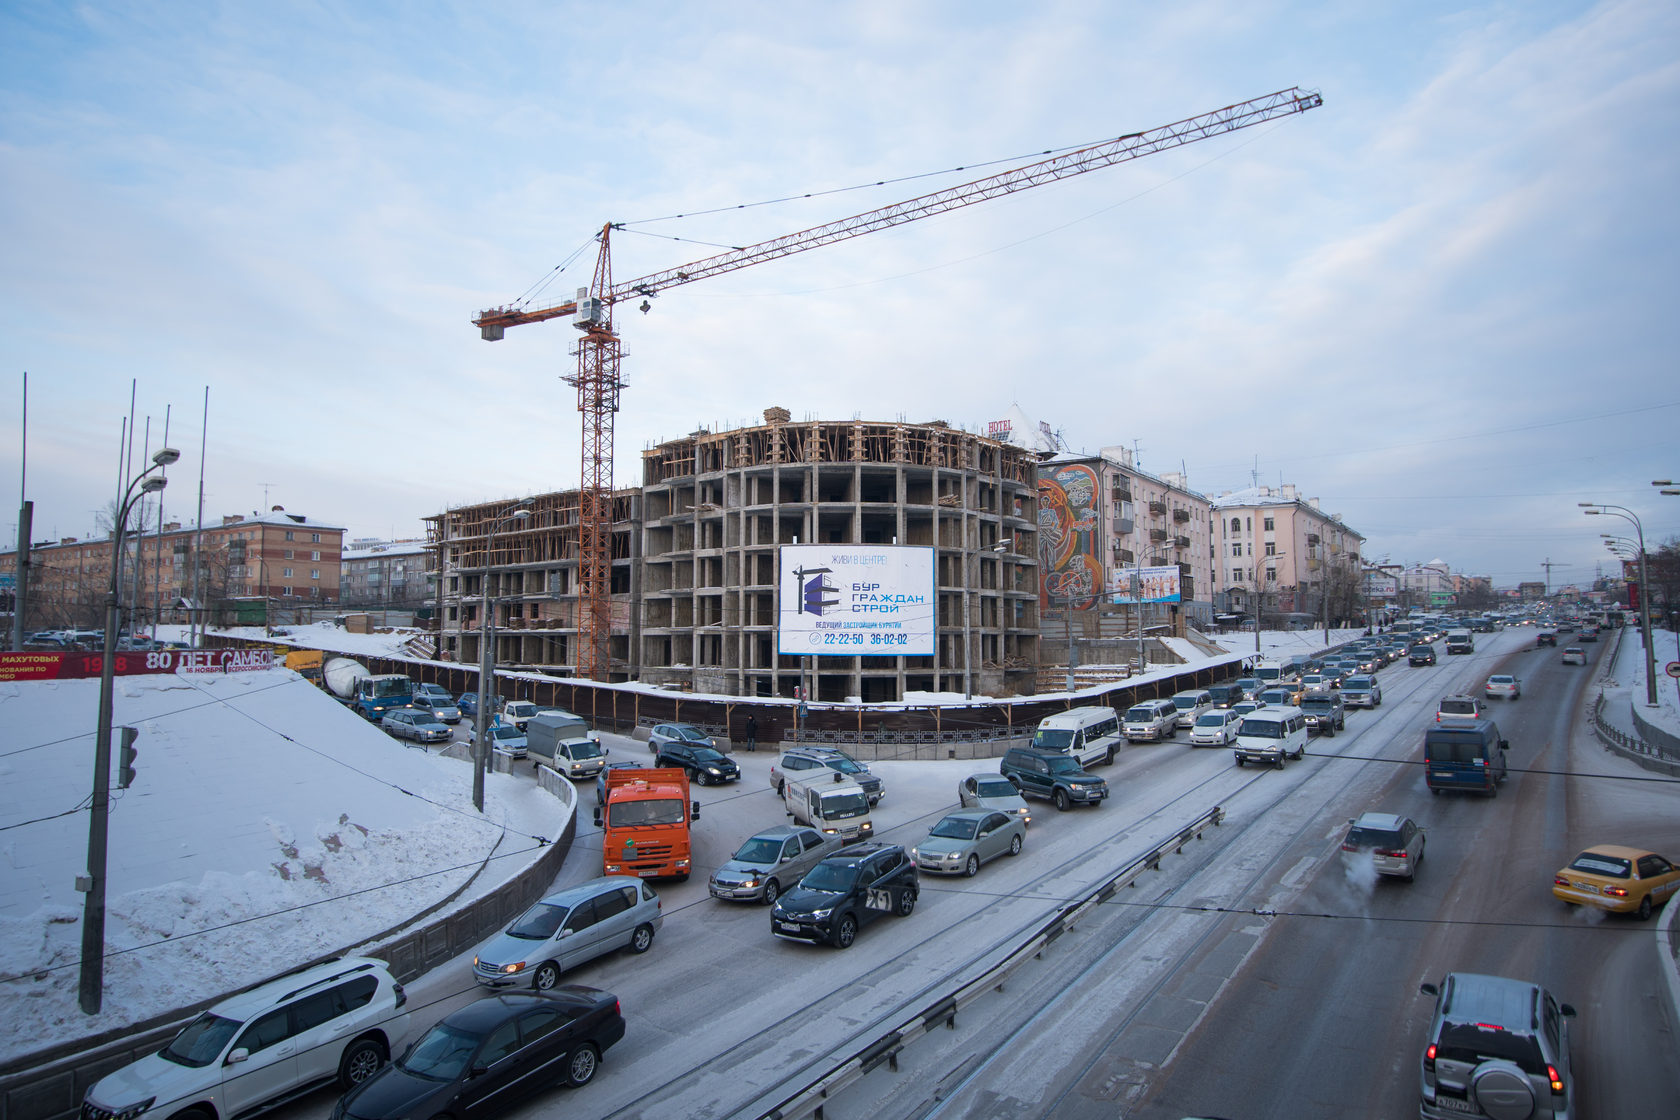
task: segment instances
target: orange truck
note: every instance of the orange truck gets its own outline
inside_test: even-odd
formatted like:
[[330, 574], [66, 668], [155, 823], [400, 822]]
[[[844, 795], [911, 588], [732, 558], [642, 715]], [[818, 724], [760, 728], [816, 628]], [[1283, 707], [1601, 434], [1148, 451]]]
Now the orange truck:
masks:
[[605, 803], [595, 810], [594, 823], [603, 830], [603, 874], [686, 880], [692, 870], [691, 823], [700, 819], [700, 802], [690, 800], [688, 776], [682, 768], [612, 769], [604, 772]]

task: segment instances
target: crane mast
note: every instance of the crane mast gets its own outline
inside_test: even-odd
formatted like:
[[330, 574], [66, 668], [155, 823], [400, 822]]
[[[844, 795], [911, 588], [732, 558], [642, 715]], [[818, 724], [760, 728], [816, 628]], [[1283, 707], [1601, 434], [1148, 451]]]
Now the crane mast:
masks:
[[609, 222], [599, 233], [600, 250], [590, 288], [579, 290], [575, 299], [538, 308], [501, 307], [485, 310], [473, 319], [485, 341], [501, 340], [506, 328], [569, 316], [582, 334], [577, 353], [577, 372], [565, 379], [577, 389], [583, 429], [580, 515], [578, 648], [574, 651], [578, 676], [603, 680], [609, 667], [613, 427], [622, 389], [620, 341], [612, 326], [612, 308], [623, 299], [653, 296], [670, 289], [1079, 175], [1319, 107], [1323, 101], [1319, 92], [1294, 87], [1146, 131], [1123, 135], [1106, 142], [812, 228], [737, 249], [618, 284], [611, 279]]

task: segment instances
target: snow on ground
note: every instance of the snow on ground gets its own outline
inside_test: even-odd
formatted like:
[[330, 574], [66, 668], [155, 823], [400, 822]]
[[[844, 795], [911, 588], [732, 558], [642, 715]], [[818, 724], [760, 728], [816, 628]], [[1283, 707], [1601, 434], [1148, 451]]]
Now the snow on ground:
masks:
[[1680, 651], [1677, 647], [1677, 635], [1673, 632], [1654, 629], [1652, 635], [1657, 688], [1658, 708], [1646, 707], [1646, 664], [1642, 636], [1638, 627], [1630, 626], [1621, 631], [1617, 660], [1605, 682], [1607, 689], [1619, 686], [1628, 689], [1630, 701], [1642, 719], [1680, 738], [1680, 681], [1666, 675], [1665, 665], [1680, 659]]
[[83, 898], [73, 880], [86, 869], [89, 794], [99, 680], [0, 683], [0, 725], [7, 729], [0, 765], [0, 1059], [130, 1023], [249, 984], [310, 958], [382, 933], [466, 886], [469, 899], [521, 872], [538, 853], [533, 836], [555, 837], [571, 811], [530, 783], [490, 773], [483, 818], [471, 808], [471, 766], [392, 740], [291, 671], [117, 677], [113, 722], [139, 728], [137, 777], [131, 789], [114, 790], [109, 825], [105, 990], [101, 1015], [90, 1019], [77, 1006]]

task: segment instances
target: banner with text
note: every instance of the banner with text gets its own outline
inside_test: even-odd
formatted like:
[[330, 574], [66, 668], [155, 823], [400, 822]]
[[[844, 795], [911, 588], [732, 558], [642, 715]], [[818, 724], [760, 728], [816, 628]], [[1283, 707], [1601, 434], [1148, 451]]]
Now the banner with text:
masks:
[[[1176, 565], [1113, 570], [1110, 574], [1110, 603], [1128, 605], [1140, 600], [1144, 603], [1181, 603], [1181, 570]], [[1133, 576], [1137, 577], [1138, 591], [1134, 597]]]
[[786, 655], [881, 656], [929, 656], [935, 654], [934, 613], [934, 548], [927, 547], [861, 545], [784, 545], [779, 552], [778, 654]]
[[[271, 669], [276, 665], [271, 650], [231, 649], [172, 650], [120, 652], [113, 656], [114, 675], [181, 673], [220, 673]], [[103, 658], [100, 653], [0, 652], [0, 681], [83, 679], [102, 676]]]

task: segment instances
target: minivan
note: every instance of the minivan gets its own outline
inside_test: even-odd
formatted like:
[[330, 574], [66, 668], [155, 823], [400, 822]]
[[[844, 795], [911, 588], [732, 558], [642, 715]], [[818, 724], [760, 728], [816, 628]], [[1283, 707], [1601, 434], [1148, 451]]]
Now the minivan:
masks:
[[1075, 708], [1044, 717], [1035, 731], [1031, 745], [1034, 749], [1054, 751], [1071, 755], [1085, 768], [1098, 763], [1113, 763], [1116, 751], [1124, 744], [1119, 718], [1113, 708], [1092, 706]]
[[1271, 763], [1282, 769], [1286, 758], [1301, 759], [1304, 755], [1308, 734], [1304, 714], [1298, 706], [1268, 706], [1243, 717], [1232, 747], [1239, 767], [1250, 761]]
[[1490, 797], [1497, 796], [1497, 786], [1505, 780], [1507, 772], [1505, 754], [1509, 746], [1492, 720], [1480, 719], [1468, 722], [1441, 724], [1427, 728], [1424, 743], [1426, 785], [1433, 796], [1444, 789], [1481, 793]]
[[1460, 654], [1468, 654], [1474, 652], [1474, 644], [1472, 632], [1467, 629], [1453, 629], [1446, 632], [1446, 650], [1449, 655]]
[[1128, 741], [1158, 741], [1174, 737], [1178, 726], [1178, 709], [1170, 699], [1154, 699], [1140, 702], [1131, 706], [1126, 712], [1122, 722], [1123, 733]]
[[619, 875], [601, 877], [560, 891], [537, 902], [486, 944], [473, 959], [473, 974], [479, 984], [495, 988], [523, 983], [540, 992], [553, 990], [563, 972], [618, 948], [627, 948], [638, 954], [648, 950], [662, 922], [661, 902], [651, 887], [637, 878]]
[[1209, 691], [1204, 689], [1193, 689], [1178, 692], [1170, 698], [1177, 711], [1177, 726], [1183, 730], [1193, 727], [1198, 717], [1215, 706], [1213, 697]]

